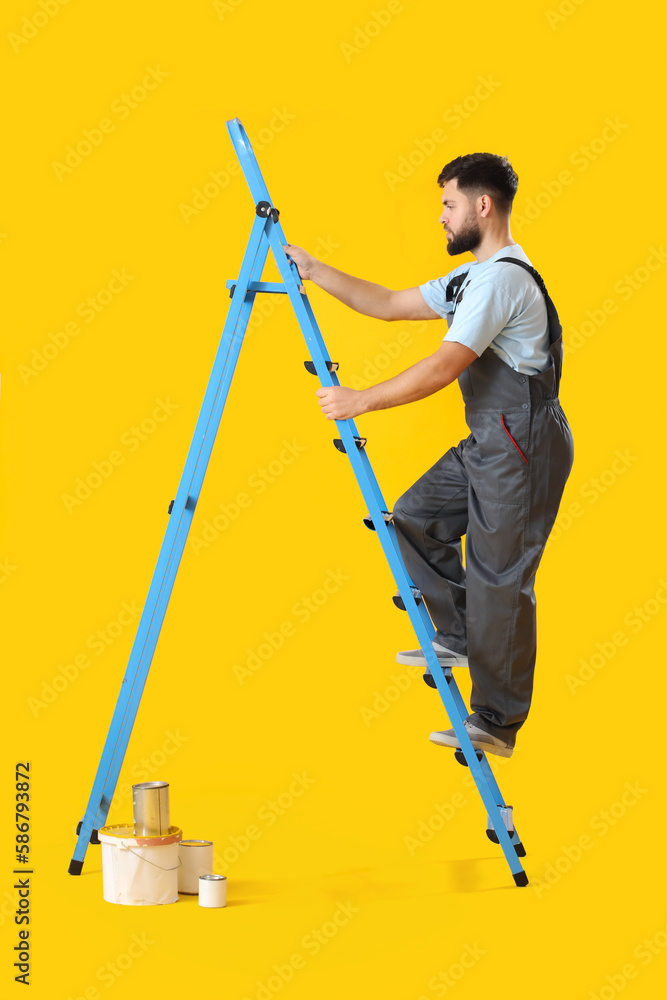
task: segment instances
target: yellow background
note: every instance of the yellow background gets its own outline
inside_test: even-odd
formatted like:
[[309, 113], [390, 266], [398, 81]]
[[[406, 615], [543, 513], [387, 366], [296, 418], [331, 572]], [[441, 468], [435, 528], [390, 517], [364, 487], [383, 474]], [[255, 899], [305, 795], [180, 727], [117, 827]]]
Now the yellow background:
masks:
[[[659, 473], [664, 439], [660, 252], [665, 233], [659, 132], [664, 74], [660, 26], [638, 8], [598, 1], [503, 4], [482, 0], [467, 8], [426, 0], [275, 4], [262, 0], [191, 4], [50, 2], [14, 2], [3, 9], [5, 122], [3, 252], [11, 310], [2, 348], [2, 582], [4, 673], [0, 980], [4, 997], [23, 995], [13, 978], [14, 763], [28, 759], [32, 769], [32, 993], [37, 998], [218, 994], [229, 998], [379, 996], [400, 1000], [487, 996], [656, 996], [665, 971], [663, 706], [666, 695], [661, 644], [667, 595]], [[236, 278], [255, 212], [243, 176], [224, 173], [235, 158], [224, 123], [237, 115], [256, 142], [257, 157], [288, 238], [343, 270], [400, 289], [451, 270], [440, 226], [438, 172], [453, 156], [482, 149], [509, 155], [520, 178], [513, 233], [543, 276], [559, 310], [568, 347], [561, 399], [574, 431], [576, 456], [560, 519], [538, 576], [539, 652], [533, 706], [512, 760], [492, 763], [528, 851], [529, 888], [516, 889], [501, 850], [485, 838], [485, 810], [465, 771], [426, 737], [448, 724], [439, 697], [395, 663], [395, 652], [415, 644], [409, 620], [391, 604], [395, 587], [348, 462], [330, 443], [336, 432], [319, 411], [302, 335], [285, 299], [247, 334], [126, 758], [110, 822], [130, 820], [132, 780], [169, 780], [172, 818], [190, 838], [211, 838], [228, 874], [229, 906], [209, 912], [183, 897], [176, 906], [129, 908], [103, 902], [100, 849], [90, 847], [80, 879], [67, 869], [137, 626], [113, 627], [123, 607], [144, 602], [228, 308], [227, 278]], [[359, 417], [357, 423], [388, 506], [466, 430], [455, 386], [418, 403]], [[343, 385], [386, 378], [438, 348], [444, 324], [388, 324], [362, 317], [309, 285], [309, 297]], [[286, 621], [295, 631], [241, 684], [233, 671]], [[115, 451], [123, 458], [87, 499], [68, 511], [64, 498]], [[198, 553], [191, 543], [241, 491], [252, 501]], [[106, 117], [114, 127], [67, 173], [54, 166]], [[133, 277], [89, 323], [79, 306], [123, 271]], [[305, 623], [296, 619], [295, 605], [320, 588], [331, 571], [343, 582]], [[32, 374], [25, 368], [74, 321], [80, 331]], [[223, 184], [196, 216], [184, 211], [214, 172]], [[122, 103], [150, 69], [166, 74], [133, 108]], [[98, 654], [89, 637], [110, 627], [120, 634]], [[276, 474], [263, 493], [252, 483], [270, 466]], [[170, 402], [168, 418], [150, 424], [158, 400]], [[311, 783], [298, 797], [289, 792], [295, 772]], [[278, 468], [286, 441], [299, 453]]]

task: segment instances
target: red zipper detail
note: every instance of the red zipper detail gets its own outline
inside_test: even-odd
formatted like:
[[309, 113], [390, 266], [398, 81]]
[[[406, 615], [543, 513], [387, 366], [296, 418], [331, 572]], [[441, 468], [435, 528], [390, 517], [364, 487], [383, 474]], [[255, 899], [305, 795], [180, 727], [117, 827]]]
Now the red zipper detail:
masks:
[[501, 412], [501, 419], [502, 425], [504, 429], [520, 454], [525, 462], [527, 463], [527, 459], [519, 446], [512, 436], [505, 424], [503, 415]]

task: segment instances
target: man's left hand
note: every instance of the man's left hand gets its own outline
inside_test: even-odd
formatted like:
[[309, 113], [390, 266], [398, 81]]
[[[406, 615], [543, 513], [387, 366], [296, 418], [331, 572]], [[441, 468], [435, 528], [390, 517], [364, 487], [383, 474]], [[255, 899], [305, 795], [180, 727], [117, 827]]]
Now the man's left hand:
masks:
[[342, 386], [320, 387], [316, 393], [319, 399], [319, 403], [327, 419], [342, 420], [352, 418], [366, 411], [363, 400], [363, 390], [356, 390]]

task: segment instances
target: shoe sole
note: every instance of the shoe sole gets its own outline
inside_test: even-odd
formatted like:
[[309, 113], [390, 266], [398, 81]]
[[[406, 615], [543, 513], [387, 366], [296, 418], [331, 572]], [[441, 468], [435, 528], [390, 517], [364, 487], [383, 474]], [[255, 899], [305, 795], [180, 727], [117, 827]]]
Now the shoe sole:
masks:
[[[458, 666], [468, 668], [468, 661], [467, 657], [455, 656], [457, 655], [447, 656], [436, 654], [439, 662], [442, 667], [451, 667]], [[423, 655], [412, 657], [404, 655], [399, 652], [396, 656], [396, 662], [400, 664], [417, 666], [425, 668], [429, 666], [426, 659]]]
[[[471, 741], [473, 748], [488, 753], [507, 758], [511, 757], [514, 748], [506, 749], [508, 748], [494, 746], [488, 743], [477, 740], [473, 738]], [[428, 740], [436, 745], [445, 746], [457, 750], [461, 750], [459, 742], [457, 738], [434, 739], [430, 736]]]

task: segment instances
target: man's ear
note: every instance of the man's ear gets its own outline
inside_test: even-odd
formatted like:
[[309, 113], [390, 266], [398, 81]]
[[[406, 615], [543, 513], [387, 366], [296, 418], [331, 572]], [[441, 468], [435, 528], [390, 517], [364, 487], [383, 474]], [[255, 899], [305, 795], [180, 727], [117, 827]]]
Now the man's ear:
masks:
[[481, 217], [487, 217], [490, 213], [492, 205], [492, 199], [487, 195], [482, 195], [479, 199], [479, 211]]

